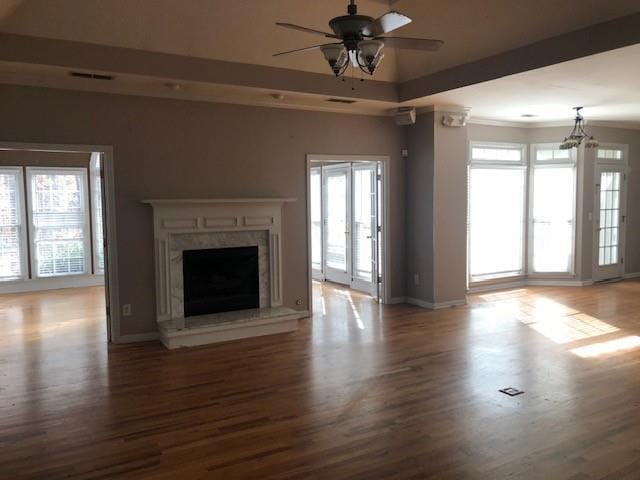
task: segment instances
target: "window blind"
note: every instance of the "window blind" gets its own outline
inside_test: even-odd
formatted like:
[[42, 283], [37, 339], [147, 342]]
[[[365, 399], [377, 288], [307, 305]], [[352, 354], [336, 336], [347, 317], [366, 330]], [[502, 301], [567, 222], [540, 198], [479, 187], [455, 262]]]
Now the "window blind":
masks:
[[31, 193], [31, 216], [33, 228], [32, 237], [36, 276], [45, 277], [85, 273], [87, 253], [86, 241], [88, 236], [87, 216], [86, 173], [82, 171], [58, 170], [29, 170], [29, 177]]
[[7, 281], [21, 279], [24, 275], [22, 257], [23, 213], [21, 208], [22, 200], [22, 177], [20, 169], [13, 169], [5, 168], [0, 170], [0, 281]]

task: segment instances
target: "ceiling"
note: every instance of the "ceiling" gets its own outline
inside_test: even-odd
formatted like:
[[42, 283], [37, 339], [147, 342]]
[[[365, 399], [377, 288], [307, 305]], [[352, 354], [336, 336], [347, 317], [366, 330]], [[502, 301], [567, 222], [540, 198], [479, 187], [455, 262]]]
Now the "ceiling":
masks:
[[[268, 72], [249, 68], [244, 76], [263, 75], [281, 79], [296, 76], [289, 70], [325, 74], [299, 80], [298, 84], [329, 78], [331, 85], [325, 89], [291, 88], [273, 81], [270, 86], [247, 82], [225, 82], [160, 74], [148, 75], [132, 70], [113, 71], [117, 76], [113, 82], [99, 82], [69, 77], [69, 70], [77, 65], [41, 61], [29, 53], [22, 62], [5, 53], [0, 59], [0, 82], [81, 90], [326, 111], [380, 115], [393, 111], [397, 106], [470, 108], [474, 118], [530, 124], [571, 119], [573, 106], [584, 105], [587, 119], [640, 125], [640, 44], [618, 49], [459, 88], [401, 103], [387, 96], [368, 96], [363, 92], [351, 92], [349, 81], [342, 90], [336, 87], [319, 52], [274, 58], [271, 53], [321, 43], [322, 37], [279, 29], [273, 22], [284, 21], [325, 30], [328, 18], [344, 13], [347, 0], [191, 0], [184, 2], [169, 0], [0, 0], [0, 32], [132, 49], [228, 62], [238, 65], [271, 67]], [[415, 21], [400, 31], [403, 36], [442, 38], [446, 44], [440, 52], [388, 52], [372, 86], [388, 93], [405, 81], [418, 77], [429, 80], [431, 74], [476, 61], [601, 22], [640, 11], [638, 0], [537, 0], [533, 9], [531, 0], [456, 0], [454, 9], [451, 0], [359, 0], [360, 12], [376, 17], [393, 8], [411, 16]], [[24, 36], [33, 51], [64, 50], [73, 60], [65, 45], [49, 49]], [[356, 98], [356, 103], [343, 104], [326, 101], [332, 96]], [[90, 59], [111, 54], [89, 49], [79, 58]], [[226, 69], [225, 64], [216, 64], [211, 68]]]
[[[276, 21], [289, 22], [327, 31], [327, 22], [332, 17], [345, 14], [347, 0], [185, 0], [0, 0], [0, 31], [176, 54], [330, 74], [319, 51], [273, 58], [272, 53], [323, 43], [323, 37], [285, 30], [274, 25]], [[638, 0], [455, 0], [396, 0], [391, 7], [412, 17], [414, 22], [398, 31], [398, 35], [443, 39], [446, 43], [440, 52], [387, 51], [376, 80], [403, 81], [482, 58], [547, 38], [639, 11]], [[376, 17], [391, 9], [389, 0], [358, 0], [359, 12]]]
[[639, 44], [530, 71], [426, 97], [413, 102], [413, 106], [444, 105], [463, 105], [471, 108], [471, 114], [475, 118], [532, 123], [566, 120], [572, 118], [572, 107], [585, 106], [584, 113], [589, 120], [624, 122], [640, 124], [640, 48]]

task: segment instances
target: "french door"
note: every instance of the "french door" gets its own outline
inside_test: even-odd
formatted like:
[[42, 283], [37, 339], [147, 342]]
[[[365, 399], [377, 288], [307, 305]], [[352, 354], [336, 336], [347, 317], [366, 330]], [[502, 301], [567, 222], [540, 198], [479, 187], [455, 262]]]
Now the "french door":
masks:
[[[321, 170], [317, 167], [311, 168], [311, 205], [312, 265], [314, 277], [346, 285], [378, 297], [379, 258], [380, 254], [378, 235], [379, 184], [378, 165], [374, 162], [322, 166]], [[321, 184], [321, 191], [316, 187]]]
[[594, 248], [595, 252], [594, 270], [593, 275], [595, 281], [622, 277], [624, 272], [623, 243], [625, 232], [626, 214], [624, 210], [626, 183], [626, 165], [614, 165], [596, 164], [595, 174], [596, 184], [596, 195], [594, 209], [597, 215], [594, 220], [595, 230]]
[[342, 164], [323, 167], [324, 241], [324, 279], [337, 283], [346, 284], [351, 284], [351, 244], [350, 240], [351, 214], [351, 168], [349, 164]]
[[351, 286], [355, 289], [367, 292], [374, 296], [378, 296], [378, 264], [377, 257], [378, 253], [377, 228], [378, 224], [377, 215], [378, 204], [377, 199], [377, 186], [378, 182], [377, 167], [375, 163], [353, 164], [352, 171], [352, 213], [351, 217], [352, 247], [353, 256], [352, 261], [352, 277]]

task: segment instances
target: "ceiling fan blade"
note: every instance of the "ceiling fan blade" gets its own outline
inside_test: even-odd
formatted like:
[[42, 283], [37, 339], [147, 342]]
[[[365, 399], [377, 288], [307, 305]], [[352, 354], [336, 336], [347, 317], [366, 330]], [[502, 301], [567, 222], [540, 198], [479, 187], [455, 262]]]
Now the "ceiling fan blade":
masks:
[[412, 22], [410, 18], [396, 11], [390, 11], [367, 25], [363, 28], [362, 33], [364, 36], [371, 37], [376, 37], [386, 33], [388, 33], [404, 26]]
[[276, 22], [276, 25], [282, 27], [302, 32], [320, 35], [324, 36], [328, 38], [340, 38], [333, 34], [313, 29], [292, 24], [288, 23]]
[[380, 37], [375, 40], [383, 40], [385, 47], [412, 50], [435, 51], [440, 49], [444, 43], [442, 40], [394, 37]]
[[309, 47], [302, 48], [273, 54], [274, 58], [276, 56], [280, 56], [289, 54], [305, 52], [309, 51], [318, 50], [322, 47], [326, 45], [334, 45], [332, 44], [324, 44], [320, 45], [317, 45]]

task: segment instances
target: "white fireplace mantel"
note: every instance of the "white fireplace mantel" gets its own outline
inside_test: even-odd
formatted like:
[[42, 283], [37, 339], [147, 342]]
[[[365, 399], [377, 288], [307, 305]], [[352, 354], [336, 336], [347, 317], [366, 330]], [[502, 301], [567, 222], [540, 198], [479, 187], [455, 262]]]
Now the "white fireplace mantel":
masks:
[[187, 205], [252, 205], [282, 205], [286, 203], [295, 202], [296, 198], [287, 198], [205, 198], [159, 199], [143, 200], [142, 203], [154, 206]]
[[[143, 203], [153, 206], [156, 277], [157, 320], [162, 340], [170, 348], [200, 344], [291, 330], [297, 328], [297, 318], [303, 318], [306, 314], [282, 307], [282, 279], [281, 236], [282, 208], [286, 203], [295, 202], [294, 198], [217, 198], [209, 199], [195, 198], [191, 199], [166, 199], [144, 200]], [[228, 323], [228, 315], [218, 318], [214, 314], [203, 320], [193, 321], [195, 317], [184, 319], [184, 303], [182, 281], [182, 250], [194, 245], [200, 248], [217, 248], [221, 245], [233, 246], [236, 241], [244, 245], [255, 244], [266, 258], [261, 267], [261, 295], [260, 310], [266, 314], [247, 313], [248, 319], [233, 319], [239, 326], [237, 336], [229, 332], [229, 325], [225, 325], [225, 334], [220, 336], [221, 321]], [[250, 328], [255, 319], [255, 329]]]

